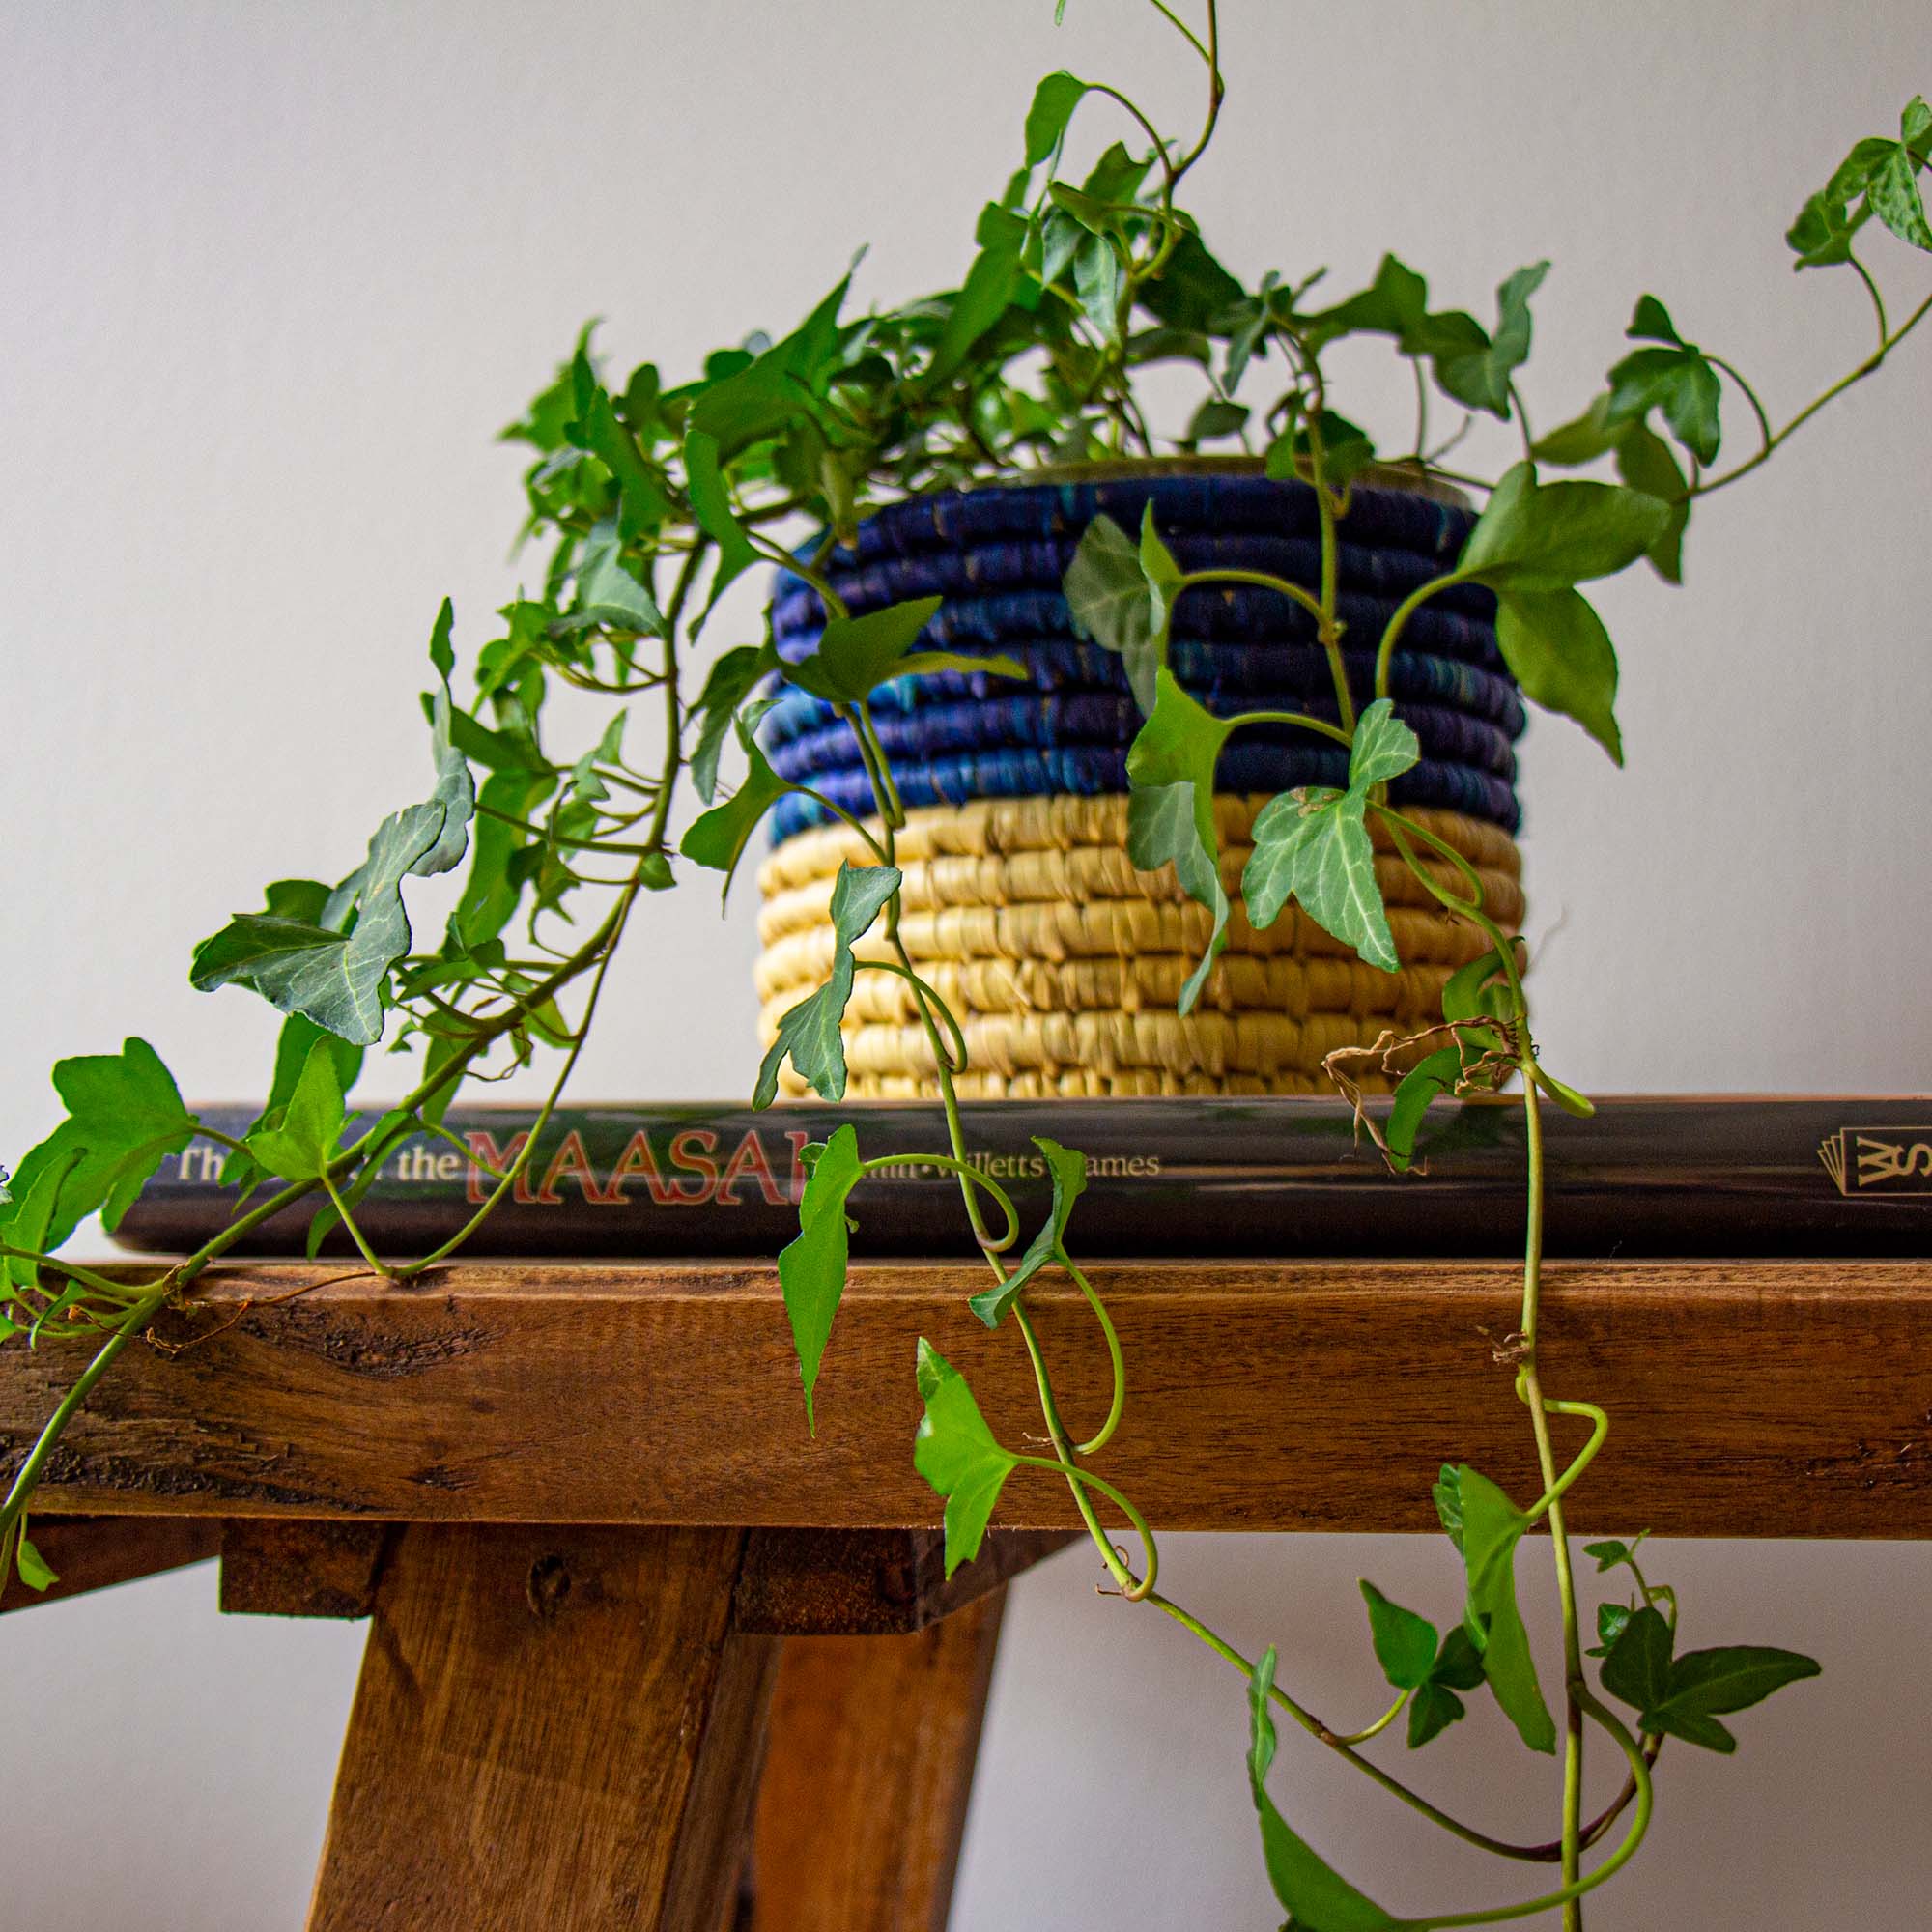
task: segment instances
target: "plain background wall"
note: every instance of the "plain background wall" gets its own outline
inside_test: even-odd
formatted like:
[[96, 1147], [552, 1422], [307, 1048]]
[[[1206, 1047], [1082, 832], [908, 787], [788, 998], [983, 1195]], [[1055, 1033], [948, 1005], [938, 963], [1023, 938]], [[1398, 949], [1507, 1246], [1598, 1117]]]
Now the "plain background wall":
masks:
[[[8, 4], [0, 5], [0, 706], [6, 729], [0, 1150], [16, 1154], [51, 1122], [50, 1059], [147, 1034], [197, 1096], [247, 1096], [263, 1083], [273, 1017], [248, 997], [189, 992], [187, 949], [276, 875], [341, 872], [427, 766], [415, 698], [436, 602], [453, 592], [466, 650], [511, 588], [518, 455], [490, 441], [594, 313], [615, 366], [649, 355], [680, 373], [710, 346], [794, 321], [868, 241], [861, 300], [956, 282], [974, 212], [1011, 167], [1032, 81], [1055, 65], [1127, 82], [1173, 125], [1195, 114], [1196, 74], [1128, 0], [1074, 0], [1057, 36], [1048, 0], [502, 4]], [[1596, 1090], [1923, 1090], [1932, 1080], [1921, 770], [1932, 703], [1924, 493], [1932, 386], [1924, 345], [1816, 424], [1769, 471], [1699, 512], [1686, 591], [1633, 579], [1602, 598], [1625, 655], [1626, 775], [1561, 722], [1539, 722], [1522, 757], [1545, 1046], [1554, 1067]], [[1345, 290], [1392, 246], [1478, 314], [1518, 263], [1553, 255], [1528, 396], [1543, 422], [1584, 401], [1645, 288], [1790, 410], [1865, 350], [1868, 316], [1841, 276], [1791, 276], [1780, 230], [1855, 136], [1884, 129], [1932, 69], [1922, 0], [1739, 8], [1719, 0], [1308, 6], [1229, 0], [1230, 117], [1192, 200], [1222, 255], [1246, 273], [1328, 263]], [[298, 1925], [360, 1640], [356, 1628], [217, 1620], [207, 1570], [10, 1621], [0, 1751], [9, 1842], [0, 1923], [250, 1932]], [[1697, 1641], [1776, 1640], [1813, 1649], [1829, 1675], [1743, 1719], [1736, 1763], [1672, 1748], [1654, 1848], [1590, 1917], [1600, 1928], [1914, 1923], [1932, 1886], [1925, 1809], [1932, 1704], [1916, 1659], [1932, 1548], [1697, 1545], [1662, 1553]], [[1016, 1591], [958, 1900], [960, 1931], [1273, 1924], [1242, 1779], [1240, 1686], [1172, 1632], [1091, 1598], [1092, 1564], [1068, 1555]], [[1425, 1540], [1174, 1540], [1175, 1583], [1341, 1722], [1376, 1706], [1353, 1577], [1453, 1616], [1453, 1556]], [[753, 1071], [752, 922], [697, 889], [675, 895], [631, 959], [578, 1092], [613, 1096], [741, 1094]], [[1509, 1888], [1287, 1740], [1277, 1788], [1319, 1843], [1398, 1909], [1504, 1897]], [[1421, 1766], [1423, 1782], [1502, 1824], [1553, 1798], [1486, 1709]], [[1398, 435], [1406, 394], [1367, 362], [1365, 412]], [[1895, 286], [1923, 291], [1931, 265], [1881, 246]]]

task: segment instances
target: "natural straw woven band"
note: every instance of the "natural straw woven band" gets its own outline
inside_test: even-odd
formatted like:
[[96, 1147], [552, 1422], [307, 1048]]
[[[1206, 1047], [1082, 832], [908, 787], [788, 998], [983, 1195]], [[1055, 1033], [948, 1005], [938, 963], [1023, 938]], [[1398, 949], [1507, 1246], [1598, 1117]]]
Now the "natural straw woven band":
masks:
[[[913, 810], [895, 840], [899, 864], [948, 856], [978, 856], [1096, 848], [1124, 850], [1128, 801], [1123, 794], [980, 799], [957, 807]], [[776, 846], [758, 868], [760, 889], [768, 895], [817, 879], [832, 880], [841, 863], [871, 864], [873, 855], [859, 833], [842, 823], [805, 832]], [[1520, 860], [1515, 841], [1494, 824], [1434, 809], [1417, 809], [1409, 816], [1479, 867], [1520, 875]], [[1213, 802], [1217, 840], [1223, 850], [1250, 845], [1253, 821], [1268, 800], [1218, 793]], [[1394, 850], [1386, 832], [1378, 823], [1373, 836], [1378, 852]]]
[[[1447, 975], [1483, 952], [1480, 934], [1441, 909], [1378, 838], [1378, 871], [1402, 969], [1387, 975], [1364, 964], [1293, 906], [1257, 934], [1237, 895], [1252, 820], [1264, 800], [1222, 796], [1214, 802], [1224, 875], [1233, 902], [1226, 952], [1209, 976], [1197, 1009], [1183, 1019], [1175, 1008], [1210, 937], [1209, 914], [1182, 895], [1171, 872], [1138, 873], [1124, 857], [1126, 799], [1060, 796], [915, 811], [897, 838], [895, 855], [905, 874], [900, 936], [917, 967], [963, 1022], [970, 1065], [959, 1092], [979, 1097], [1316, 1091], [1326, 1053], [1434, 1023]], [[837, 825], [785, 840], [761, 867], [760, 1033], [768, 1045], [783, 1012], [826, 980], [835, 953], [828, 900], [839, 863], [872, 863], [872, 854], [853, 829]], [[854, 1097], [904, 1097], [931, 1091], [931, 1048], [907, 983], [893, 975], [861, 972], [847, 1011], [846, 1051]], [[1416, 818], [1479, 870], [1491, 914], [1509, 930], [1520, 923], [1520, 855], [1497, 827], [1438, 810]], [[861, 960], [889, 956], [877, 931], [856, 948]], [[1461, 874], [1443, 862], [1437, 877], [1462, 891]], [[785, 1092], [805, 1091], [787, 1067]]]
[[[1325, 1074], [1284, 1073], [1265, 1079], [1237, 1074], [1183, 1076], [1126, 1070], [1105, 1073], [1071, 1068], [1056, 1075], [1029, 1072], [1006, 1075], [970, 1072], [953, 1080], [957, 1096], [965, 1100], [1192, 1096], [1251, 1096], [1336, 1093], [1333, 1083]], [[934, 1091], [933, 1080], [906, 1075], [880, 1076], [855, 1076], [848, 1081], [847, 1098], [855, 1101], [930, 1099]], [[1361, 1078], [1358, 1083], [1364, 1093], [1381, 1094], [1393, 1084], [1378, 1076]], [[788, 1098], [810, 1097], [808, 1091], [789, 1074], [789, 1067], [781, 1083]]]

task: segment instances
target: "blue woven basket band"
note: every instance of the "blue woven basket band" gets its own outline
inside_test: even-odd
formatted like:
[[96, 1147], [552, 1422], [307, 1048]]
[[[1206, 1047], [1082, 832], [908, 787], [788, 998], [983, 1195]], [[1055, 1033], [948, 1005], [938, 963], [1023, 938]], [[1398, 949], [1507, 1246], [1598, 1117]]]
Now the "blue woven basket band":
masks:
[[[1334, 709], [1327, 656], [1314, 646], [1218, 646], [1182, 639], [1170, 644], [1168, 663], [1184, 689], [1219, 715], [1258, 709]], [[1002, 645], [1028, 670], [1025, 682], [980, 671], [947, 671], [893, 680], [874, 691], [870, 706], [876, 716], [939, 704], [1030, 694], [1124, 694], [1128, 688], [1122, 660], [1098, 646], [1040, 639], [1027, 646]], [[1515, 688], [1505, 678], [1449, 659], [1398, 652], [1391, 661], [1390, 692], [1399, 708], [1419, 703], [1482, 719], [1513, 742], [1524, 728], [1527, 715]], [[775, 679], [771, 689], [778, 697], [762, 727], [775, 743], [834, 722], [833, 705]], [[1350, 653], [1345, 658], [1351, 689], [1362, 703], [1374, 690], [1374, 657], [1368, 653]]]
[[[836, 592], [856, 613], [934, 594], [950, 597], [1019, 589], [1059, 591], [1076, 551], [1073, 539], [990, 544], [965, 552], [933, 552], [911, 556], [882, 558], [854, 570], [824, 573]], [[1321, 582], [1321, 552], [1313, 539], [1252, 534], [1179, 535], [1170, 547], [1182, 570], [1225, 568], [1263, 572], [1309, 586]], [[1396, 603], [1441, 573], [1435, 561], [1408, 552], [1343, 545], [1338, 557], [1341, 588]], [[775, 621], [788, 631], [819, 620], [817, 595], [800, 580], [782, 574], [775, 604]], [[1493, 594], [1480, 585], [1463, 584], [1442, 591], [1431, 602], [1487, 621], [1494, 617]], [[1227, 586], [1208, 585], [1183, 593], [1182, 610], [1219, 597]]]
[[[949, 599], [922, 636], [929, 648], [981, 650], [1055, 638], [1080, 642], [1066, 602], [1058, 590], [1033, 590]], [[1187, 594], [1181, 605], [1178, 637], [1204, 644], [1313, 645], [1318, 638], [1314, 621], [1302, 608], [1273, 592], [1236, 586]], [[1507, 678], [1491, 622], [1431, 604], [1418, 608], [1404, 629], [1403, 643], [1413, 652], [1455, 658]], [[815, 597], [774, 609], [774, 634], [781, 655], [793, 662], [815, 651], [822, 625]], [[1337, 616], [1356, 648], [1374, 648], [1396, 607], [1390, 600], [1345, 593], [1337, 599]]]
[[[883, 747], [892, 758], [912, 760], [956, 753], [1028, 749], [1126, 747], [1143, 722], [1135, 701], [1128, 694], [1021, 695], [874, 713], [874, 723]], [[1416, 731], [1425, 755], [1449, 763], [1463, 764], [1514, 782], [1517, 761], [1509, 740], [1490, 723], [1435, 707], [1409, 706], [1401, 711], [1404, 721]], [[858, 743], [850, 724], [835, 717], [785, 738], [772, 731], [766, 741], [767, 754], [781, 777], [810, 784], [818, 771], [860, 766]], [[1307, 743], [1309, 734], [1291, 726], [1256, 726], [1243, 731], [1242, 742], [1291, 746]]]
[[[1109, 746], [1007, 750], [890, 762], [894, 780], [907, 808], [963, 803], [978, 797], [1019, 797], [1063, 792], [1092, 795], [1127, 790], [1124, 751]], [[1230, 792], [1273, 793], [1304, 785], [1340, 785], [1347, 781], [1347, 755], [1338, 748], [1308, 746], [1293, 749], [1236, 740], [1221, 757], [1217, 785]], [[1391, 784], [1391, 798], [1398, 804], [1439, 806], [1517, 831], [1521, 818], [1513, 787], [1494, 775], [1426, 759]], [[831, 802], [856, 816], [869, 815], [875, 809], [870, 783], [862, 768], [814, 772], [810, 782]], [[790, 792], [776, 804], [771, 821], [779, 840], [832, 817], [816, 801]]]
[[[1131, 533], [1138, 533], [1146, 505], [1152, 503], [1156, 526], [1165, 538], [1181, 532], [1215, 531], [1316, 537], [1321, 526], [1312, 488], [1260, 477], [1219, 474], [946, 491], [895, 502], [861, 524], [856, 547], [842, 546], [832, 554], [837, 569], [939, 549], [1079, 535], [1096, 514], [1105, 513]], [[1339, 527], [1349, 543], [1413, 551], [1447, 568], [1459, 554], [1474, 520], [1470, 513], [1411, 493], [1358, 488]]]

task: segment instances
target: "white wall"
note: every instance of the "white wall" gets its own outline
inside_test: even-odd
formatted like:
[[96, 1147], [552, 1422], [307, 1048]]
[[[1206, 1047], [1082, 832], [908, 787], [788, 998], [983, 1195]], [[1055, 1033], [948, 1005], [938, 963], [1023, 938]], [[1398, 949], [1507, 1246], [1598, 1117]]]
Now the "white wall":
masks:
[[[511, 588], [517, 457], [489, 440], [595, 312], [617, 363], [651, 353], [672, 370], [747, 328], [795, 320], [868, 240], [863, 293], [908, 293], [956, 279], [971, 214], [1009, 167], [1031, 81], [1055, 64], [1126, 79], [1177, 116], [1194, 77], [1126, 0], [1074, 0], [1057, 37], [1048, 0], [910, 7], [879, 0], [270, 5], [0, 0], [0, 704], [9, 1025], [0, 1030], [0, 1150], [17, 1151], [48, 1124], [50, 1059], [147, 1033], [199, 1096], [256, 1092], [273, 1029], [255, 1002], [188, 991], [187, 948], [275, 875], [345, 868], [421, 765], [421, 649], [438, 599], [453, 592], [465, 643]], [[1923, 1090], [1932, 1080], [1919, 792], [1932, 704], [1924, 474], [1932, 390], [1922, 350], [1824, 418], [1769, 472], [1700, 513], [1686, 592], [1633, 581], [1604, 598], [1625, 652], [1625, 776], [1561, 724], [1539, 724], [1524, 753], [1531, 866], [1548, 1059], [1597, 1089]], [[1231, 118], [1196, 202], [1225, 256], [1244, 270], [1329, 263], [1346, 288], [1392, 245], [1480, 313], [1503, 272], [1549, 253], [1532, 404], [1553, 421], [1614, 356], [1631, 298], [1647, 287], [1791, 407], [1861, 351], [1868, 323], [1848, 284], [1789, 272], [1779, 232], [1804, 191], [1932, 73], [1920, 0], [1862, 5], [1394, 0], [1325, 10], [1230, 0]], [[0, 1766], [8, 1826], [4, 1926], [254, 1932], [298, 1924], [358, 1645], [355, 1630], [217, 1621], [203, 1571], [10, 1623]], [[1776, 1639], [1815, 1649], [1829, 1676], [1743, 1719], [1735, 1764], [1674, 1753], [1655, 1849], [1591, 1919], [1602, 1927], [1905, 1923], [1932, 1883], [1924, 1809], [1932, 1707], [1915, 1658], [1932, 1548], [1683, 1546], [1668, 1554], [1702, 1640]], [[1018, 1589], [956, 1915], [962, 1932], [1271, 1923], [1239, 1768], [1239, 1689], [1173, 1634], [1089, 1596], [1090, 1565], [1069, 1556]], [[1338, 1715], [1372, 1703], [1355, 1619], [1356, 1571], [1447, 1610], [1448, 1555], [1428, 1542], [1177, 1540], [1176, 1580]], [[627, 969], [634, 1019], [605, 1026], [580, 1091], [631, 1096], [743, 1093], [753, 1067], [750, 921], [688, 893]], [[1373, 1807], [1290, 1742], [1280, 1780], [1321, 1843], [1396, 1904], [1494, 1896], [1497, 1881]], [[1425, 1775], [1501, 1819], [1513, 1766], [1486, 1717]]]

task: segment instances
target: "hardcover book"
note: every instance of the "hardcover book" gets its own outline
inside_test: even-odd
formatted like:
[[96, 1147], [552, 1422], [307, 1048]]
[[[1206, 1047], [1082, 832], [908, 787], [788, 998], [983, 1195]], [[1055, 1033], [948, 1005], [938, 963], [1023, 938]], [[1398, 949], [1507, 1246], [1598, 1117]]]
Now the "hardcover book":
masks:
[[[1087, 1155], [1089, 1181], [1070, 1227], [1077, 1251], [1089, 1256], [1497, 1256], [1520, 1251], [1524, 1230], [1525, 1122], [1520, 1102], [1503, 1097], [1438, 1106], [1426, 1122], [1418, 1173], [1391, 1174], [1346, 1103], [1322, 1097], [970, 1102], [962, 1108], [972, 1160], [1011, 1194], [1027, 1239], [1048, 1212], [1051, 1188], [1035, 1135], [1059, 1138]], [[1545, 1108], [1548, 1171], [1547, 1251], [1554, 1256], [1922, 1255], [1932, 1235], [1932, 1100], [1668, 1096], [1606, 1098], [1589, 1120]], [[554, 1113], [515, 1187], [464, 1252], [473, 1257], [770, 1257], [796, 1236], [808, 1146], [851, 1123], [864, 1157], [900, 1156], [852, 1192], [853, 1253], [883, 1257], [956, 1256], [971, 1249], [955, 1176], [919, 1161], [948, 1145], [937, 1104], [871, 1102], [750, 1108], [719, 1103], [581, 1106]], [[446, 1139], [417, 1134], [391, 1149], [356, 1217], [378, 1251], [403, 1259], [431, 1250], [462, 1228], [527, 1144], [533, 1107], [452, 1108]], [[200, 1138], [165, 1163], [116, 1230], [122, 1245], [153, 1253], [191, 1252], [229, 1223], [240, 1196], [220, 1181], [228, 1151]], [[316, 1208], [305, 1201], [255, 1229], [235, 1254], [302, 1255]], [[201, 1117], [218, 1131], [241, 1136], [254, 1119], [246, 1107], [207, 1107]], [[339, 1225], [324, 1240], [324, 1254], [354, 1252]]]

